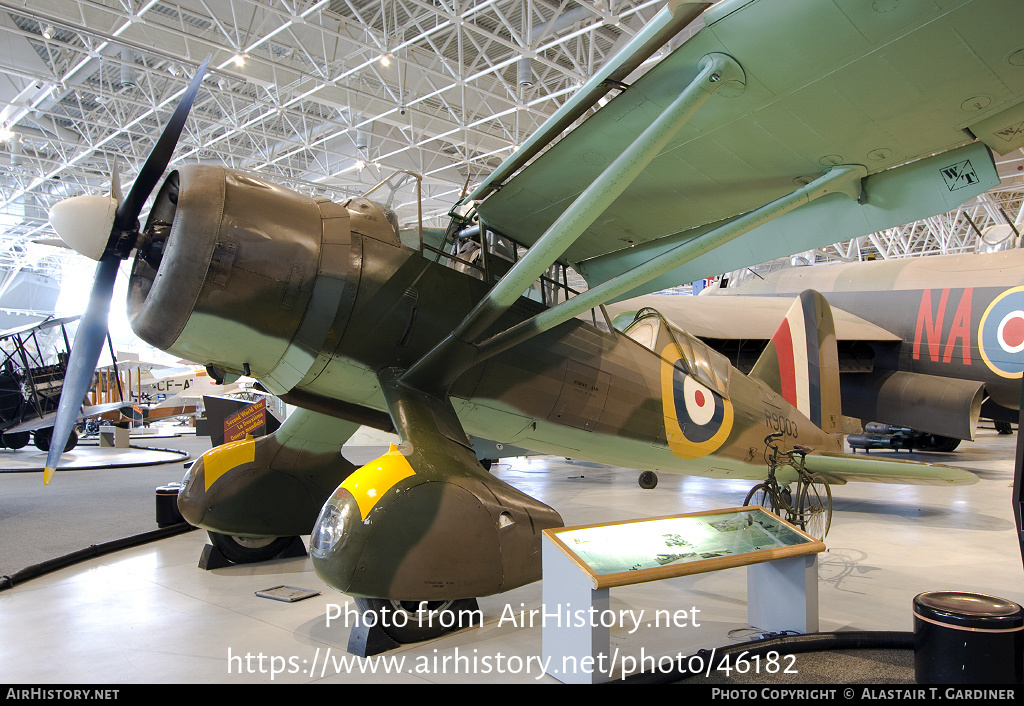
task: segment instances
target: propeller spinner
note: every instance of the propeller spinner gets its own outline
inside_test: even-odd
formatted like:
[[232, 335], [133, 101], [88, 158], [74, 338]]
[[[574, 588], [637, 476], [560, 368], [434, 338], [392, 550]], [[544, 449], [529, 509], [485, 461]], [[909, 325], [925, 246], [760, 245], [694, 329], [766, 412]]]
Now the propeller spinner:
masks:
[[92, 379], [107, 330], [108, 314], [115, 281], [120, 262], [128, 257], [139, 238], [139, 217], [143, 206], [162, 176], [169, 163], [210, 61], [209, 55], [203, 62], [174, 111], [128, 194], [122, 198], [116, 170], [112, 182], [112, 196], [81, 195], [65, 200], [55, 205], [50, 212], [51, 225], [64, 242], [80, 253], [98, 262], [86, 312], [82, 318], [72, 348], [53, 430], [44, 473], [44, 483], [48, 484], [53, 476]]

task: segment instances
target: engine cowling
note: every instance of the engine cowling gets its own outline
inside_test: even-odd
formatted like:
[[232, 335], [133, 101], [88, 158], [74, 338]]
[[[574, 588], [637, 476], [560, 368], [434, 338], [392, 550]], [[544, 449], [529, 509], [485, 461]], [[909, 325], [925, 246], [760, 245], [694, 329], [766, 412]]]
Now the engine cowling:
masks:
[[172, 354], [238, 374], [244, 373], [260, 378], [271, 391], [280, 394], [290, 390], [303, 377], [322, 348], [329, 331], [351, 300], [359, 276], [360, 258], [352, 256], [352, 230], [373, 231], [375, 237], [398, 243], [396, 230], [384, 211], [362, 198], [339, 204], [306, 196], [240, 172], [213, 165], [190, 165], [170, 174], [159, 191], [137, 249], [129, 285], [128, 312], [133, 331], [145, 341]]

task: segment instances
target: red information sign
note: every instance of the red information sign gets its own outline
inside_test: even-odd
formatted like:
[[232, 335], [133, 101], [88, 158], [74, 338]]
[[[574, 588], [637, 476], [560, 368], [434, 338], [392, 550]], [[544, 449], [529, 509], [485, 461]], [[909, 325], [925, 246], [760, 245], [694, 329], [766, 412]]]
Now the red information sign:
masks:
[[246, 407], [231, 416], [224, 421], [224, 443], [245, 439], [248, 434], [256, 435], [259, 430], [265, 427], [266, 419], [266, 400], [262, 399], [257, 403]]

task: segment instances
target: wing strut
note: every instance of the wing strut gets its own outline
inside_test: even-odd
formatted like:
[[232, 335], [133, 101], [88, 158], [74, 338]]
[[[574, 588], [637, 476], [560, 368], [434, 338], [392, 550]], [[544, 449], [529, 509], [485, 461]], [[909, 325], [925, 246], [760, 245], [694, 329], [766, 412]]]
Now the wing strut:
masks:
[[477, 361], [490, 357], [666, 273], [687, 262], [803, 205], [828, 194], [843, 193], [856, 201], [860, 196], [861, 180], [868, 175], [865, 167], [858, 165], [841, 165], [834, 168], [814, 181], [782, 197], [717, 228], [694, 238], [638, 266], [492, 337], [478, 346], [479, 355]]
[[[569, 206], [530, 249], [490, 291], [449, 336], [407, 371], [402, 380], [413, 387], [424, 388], [434, 386], [447, 387], [476, 355], [472, 344], [526, 291], [644, 170], [676, 134], [719, 89], [728, 85], [734, 89], [743, 84], [745, 77], [742, 69], [728, 54], [712, 53], [703, 57], [698, 75], [656, 119]], [[463, 365], [453, 360], [454, 354]]]
[[535, 132], [483, 182], [470, 195], [468, 201], [479, 200], [500, 187], [505, 180], [537, 154], [564, 130], [608, 93], [610, 85], [625, 81], [630, 74], [648, 59], [676, 34], [691, 23], [713, 3], [702, 0], [674, 0], [666, 5], [640, 32], [578, 90]]

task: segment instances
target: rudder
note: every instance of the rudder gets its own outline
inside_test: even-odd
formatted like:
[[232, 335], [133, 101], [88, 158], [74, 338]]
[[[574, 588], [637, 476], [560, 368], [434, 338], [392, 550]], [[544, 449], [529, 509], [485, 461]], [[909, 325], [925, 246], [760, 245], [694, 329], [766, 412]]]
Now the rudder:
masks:
[[830, 306], [821, 294], [813, 290], [804, 290], [796, 300], [751, 371], [750, 376], [760, 381], [778, 393], [816, 425], [829, 434], [839, 432], [841, 425], [841, 415], [838, 358], [834, 323]]

